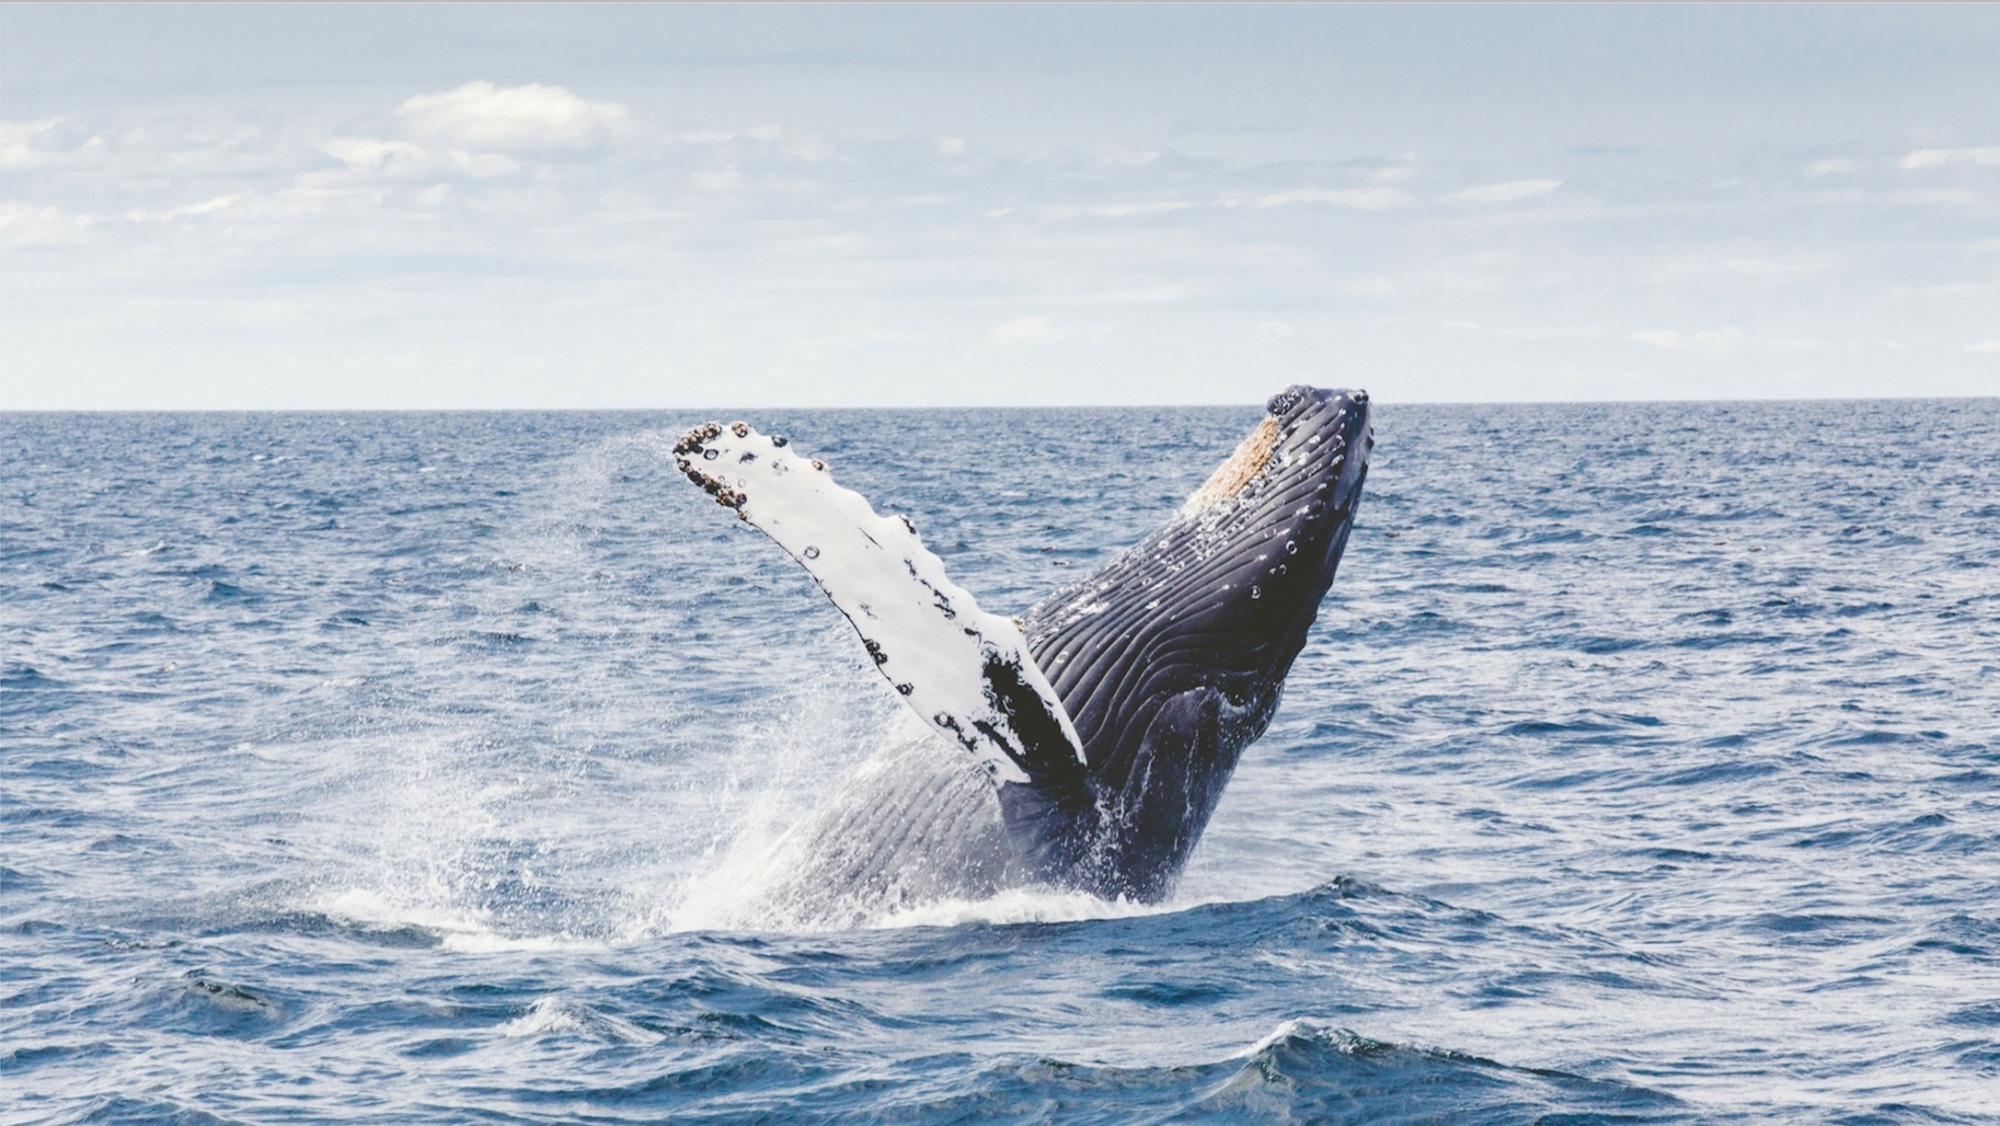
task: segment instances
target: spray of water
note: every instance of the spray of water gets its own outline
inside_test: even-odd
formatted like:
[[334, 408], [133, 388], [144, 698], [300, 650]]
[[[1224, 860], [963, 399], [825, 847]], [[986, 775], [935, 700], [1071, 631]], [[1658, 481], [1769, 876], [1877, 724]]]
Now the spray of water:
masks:
[[[513, 515], [485, 553], [454, 561], [462, 573], [419, 601], [397, 662], [325, 685], [319, 703], [331, 712], [311, 738], [318, 774], [309, 829], [313, 868], [285, 905], [369, 928], [420, 930], [450, 948], [474, 950], [635, 941], [665, 931], [933, 925], [1097, 917], [1140, 910], [1071, 893], [1017, 889], [992, 898], [870, 904], [841, 900], [839, 888], [804, 888], [793, 878], [809, 861], [810, 827], [836, 803], [866, 802], [892, 744], [912, 738], [910, 718], [863, 664], [849, 632], [794, 567], [707, 510], [671, 473], [665, 434], [613, 437], [552, 467], [537, 490], [515, 498]], [[698, 571], [716, 574], [724, 598], [680, 578]]]

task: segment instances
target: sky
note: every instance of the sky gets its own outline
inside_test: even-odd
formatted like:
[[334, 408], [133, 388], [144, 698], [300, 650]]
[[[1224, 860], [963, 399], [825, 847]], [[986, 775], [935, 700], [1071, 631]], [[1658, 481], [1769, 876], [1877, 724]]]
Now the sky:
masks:
[[1367, 388], [1384, 402], [2000, 395], [2000, 6], [1256, 6], [29, 5], [0, 5], [0, 410], [831, 407], [1254, 403], [1291, 382]]

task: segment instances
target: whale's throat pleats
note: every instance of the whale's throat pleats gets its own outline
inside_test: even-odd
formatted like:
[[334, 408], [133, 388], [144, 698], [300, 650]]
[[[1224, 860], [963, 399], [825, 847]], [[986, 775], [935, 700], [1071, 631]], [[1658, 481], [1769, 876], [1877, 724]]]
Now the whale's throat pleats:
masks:
[[1080, 876], [1102, 893], [1154, 898], [1163, 895], [1198, 840], [1244, 748], [1262, 734], [1276, 708], [1283, 681], [1307, 636], [1347, 541], [1370, 442], [1366, 402], [1328, 392], [1294, 387], [1273, 400], [1273, 410], [1166, 524], [1094, 574], [1037, 605], [1025, 618], [1029, 648], [1065, 704], [1084, 747], [1096, 807], [1102, 811], [1096, 865], [1085, 855]]

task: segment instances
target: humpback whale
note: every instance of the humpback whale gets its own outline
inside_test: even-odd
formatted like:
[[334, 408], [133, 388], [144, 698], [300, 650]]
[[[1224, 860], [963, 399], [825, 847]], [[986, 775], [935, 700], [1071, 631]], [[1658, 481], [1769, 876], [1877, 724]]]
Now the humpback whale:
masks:
[[1034, 884], [1147, 903], [1166, 898], [1202, 833], [1244, 749], [1265, 730], [1342, 556], [1358, 505], [1373, 441], [1367, 393], [1292, 386], [1269, 399], [1265, 417], [1166, 523], [1097, 572], [1046, 598], [1018, 619], [989, 613], [951, 579], [906, 518], [876, 514], [865, 499], [835, 483], [826, 465], [743, 423], [697, 425], [673, 446], [677, 465], [688, 478], [793, 555], [853, 625], [874, 664], [917, 721], [791, 838], [788, 868], [795, 892], [816, 891], [824, 917]]

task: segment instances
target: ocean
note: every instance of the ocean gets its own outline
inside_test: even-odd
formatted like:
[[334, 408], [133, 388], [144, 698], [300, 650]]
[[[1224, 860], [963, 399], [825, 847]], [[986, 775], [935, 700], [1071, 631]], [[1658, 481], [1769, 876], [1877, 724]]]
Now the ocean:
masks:
[[1347, 556], [1268, 733], [1249, 749], [1175, 895], [1155, 906], [1037, 890], [908, 908], [843, 931], [787, 928], [755, 892], [769, 845], [878, 748], [900, 705], [839, 616], [796, 563], [679, 477], [666, 450], [691, 423], [739, 416], [788, 436], [884, 512], [903, 512], [986, 609], [1015, 613], [1107, 560], [1165, 518], [1260, 416], [1260, 408], [596, 413], [4, 414], [0, 429], [0, 1120], [29, 1123], [598, 1123], [676, 1121], [2000, 1122], [2000, 399], [1977, 400], [1377, 407], [1373, 464]]

